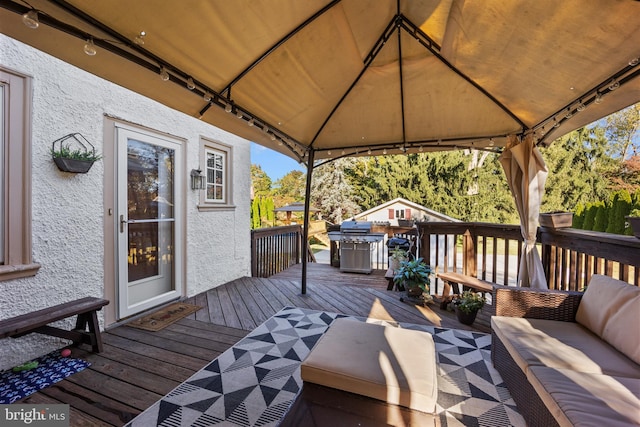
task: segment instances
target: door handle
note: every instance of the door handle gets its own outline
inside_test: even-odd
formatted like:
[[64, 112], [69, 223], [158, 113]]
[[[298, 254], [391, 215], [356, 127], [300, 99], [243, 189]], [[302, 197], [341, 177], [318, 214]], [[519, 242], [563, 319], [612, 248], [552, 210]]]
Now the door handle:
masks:
[[123, 233], [124, 233], [124, 228], [128, 221], [124, 219], [124, 215], [120, 215], [120, 232]]

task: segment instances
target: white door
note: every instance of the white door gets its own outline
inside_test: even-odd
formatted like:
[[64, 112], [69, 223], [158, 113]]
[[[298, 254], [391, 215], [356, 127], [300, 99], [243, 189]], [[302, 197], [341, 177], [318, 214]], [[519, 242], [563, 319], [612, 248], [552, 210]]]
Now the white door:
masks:
[[181, 204], [182, 151], [179, 142], [135, 129], [117, 127], [117, 214], [118, 306], [118, 318], [127, 317], [179, 297], [182, 289], [180, 268], [182, 264], [180, 246], [182, 225]]

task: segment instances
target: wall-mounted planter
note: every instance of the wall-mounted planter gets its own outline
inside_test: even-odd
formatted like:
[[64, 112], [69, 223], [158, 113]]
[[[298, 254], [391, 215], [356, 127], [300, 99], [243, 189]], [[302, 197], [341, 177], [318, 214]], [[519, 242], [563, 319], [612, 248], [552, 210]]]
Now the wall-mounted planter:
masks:
[[550, 212], [548, 213], [540, 213], [539, 218], [540, 226], [544, 227], [553, 228], [567, 228], [572, 226], [572, 222], [573, 212]]
[[630, 227], [632, 228], [633, 234], [635, 237], [640, 239], [640, 217], [630, 216], [626, 216], [625, 218], [629, 224]]
[[52, 157], [58, 169], [64, 172], [77, 173], [87, 173], [90, 169], [94, 162], [100, 159], [102, 155], [96, 154], [94, 146], [79, 133], [74, 133], [65, 136], [53, 142], [51, 151]]
[[59, 170], [66, 172], [75, 173], [87, 173], [93, 165], [94, 161], [89, 161], [58, 157], [54, 157], [53, 159]]

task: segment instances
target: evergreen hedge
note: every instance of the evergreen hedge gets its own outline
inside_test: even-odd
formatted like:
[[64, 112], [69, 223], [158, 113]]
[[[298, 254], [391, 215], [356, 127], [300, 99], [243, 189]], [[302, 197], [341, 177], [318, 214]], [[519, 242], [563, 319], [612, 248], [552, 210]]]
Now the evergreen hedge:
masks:
[[630, 227], [626, 227], [627, 223], [625, 218], [634, 209], [640, 209], [640, 190], [632, 194], [625, 190], [621, 190], [614, 193], [609, 201], [598, 201], [584, 205], [578, 204], [575, 209], [573, 220], [573, 228], [596, 231], [601, 231], [616, 234], [621, 234], [632, 235]]

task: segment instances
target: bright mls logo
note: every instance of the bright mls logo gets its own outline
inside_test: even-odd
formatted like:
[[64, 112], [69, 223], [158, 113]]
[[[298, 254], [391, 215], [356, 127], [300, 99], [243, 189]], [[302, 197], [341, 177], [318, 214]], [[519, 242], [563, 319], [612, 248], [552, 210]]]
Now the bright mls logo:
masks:
[[14, 404], [10, 405], [0, 405], [0, 426], [26, 426], [69, 427], [69, 405], [62, 404], [52, 405], [39, 405]]

